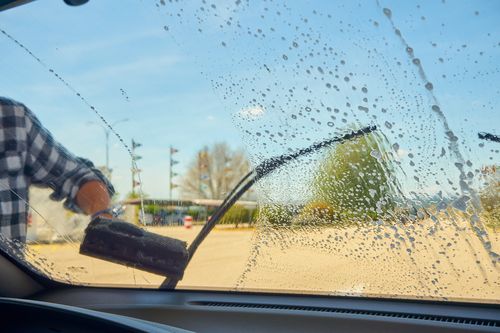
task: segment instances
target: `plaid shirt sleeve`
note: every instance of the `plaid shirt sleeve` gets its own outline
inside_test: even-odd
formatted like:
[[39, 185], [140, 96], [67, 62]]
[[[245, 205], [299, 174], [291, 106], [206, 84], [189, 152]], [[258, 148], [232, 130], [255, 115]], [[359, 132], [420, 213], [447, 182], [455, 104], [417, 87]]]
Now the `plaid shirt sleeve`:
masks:
[[53, 138], [49, 131], [45, 129], [33, 113], [25, 106], [25, 113], [27, 137], [27, 151], [25, 171], [33, 184], [52, 188], [54, 191], [51, 195], [51, 199], [59, 201], [65, 199], [64, 206], [68, 209], [78, 213], [82, 213], [75, 201], [76, 195], [81, 185], [91, 180], [96, 180], [100, 181], [106, 185], [111, 197], [114, 193], [114, 188], [102, 173], [90, 161], [73, 155]]

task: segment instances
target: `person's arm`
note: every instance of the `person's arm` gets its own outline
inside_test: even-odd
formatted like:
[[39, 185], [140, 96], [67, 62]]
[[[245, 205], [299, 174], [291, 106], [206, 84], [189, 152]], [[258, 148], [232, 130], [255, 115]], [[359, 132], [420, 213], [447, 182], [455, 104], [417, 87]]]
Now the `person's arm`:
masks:
[[61, 200], [65, 199], [64, 206], [69, 209], [78, 213], [83, 213], [91, 215], [97, 212], [108, 208], [110, 204], [110, 198], [114, 193], [113, 187], [100, 171], [96, 169], [90, 161], [74, 156], [60, 144], [54, 140], [51, 134], [42, 125], [29, 109], [25, 108], [25, 113], [28, 151], [25, 171], [30, 177], [33, 184], [45, 187], [51, 187], [54, 191], [50, 197], [54, 200]]

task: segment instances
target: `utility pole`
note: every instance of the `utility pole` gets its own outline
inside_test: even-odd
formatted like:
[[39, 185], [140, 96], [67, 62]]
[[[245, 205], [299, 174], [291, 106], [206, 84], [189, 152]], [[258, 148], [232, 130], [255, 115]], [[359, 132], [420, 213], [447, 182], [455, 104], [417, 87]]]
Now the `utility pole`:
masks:
[[172, 146], [170, 146], [169, 163], [170, 167], [169, 168], [169, 200], [172, 200], [172, 192], [173, 188], [178, 187], [178, 185], [173, 183], [173, 178], [178, 174], [173, 171], [173, 167], [174, 165], [180, 163], [172, 158], [174, 154], [179, 152], [180, 151]]
[[109, 155], [109, 146], [110, 130], [111, 132], [110, 127], [113, 128], [117, 125], [121, 123], [129, 121], [128, 117], [123, 119], [119, 120], [112, 123], [108, 126], [104, 124], [97, 122], [91, 121], [86, 124], [89, 125], [96, 125], [101, 126], [105, 134], [105, 163], [106, 175], [107, 177], [111, 177], [111, 175], [112, 169], [110, 168], [109, 161], [110, 160]]
[[141, 170], [137, 169], [137, 165], [136, 161], [141, 160], [139, 159], [143, 158], [135, 153], [136, 148], [138, 148], [142, 146], [143, 145], [137, 142], [132, 139], [131, 150], [132, 154], [131, 163], [131, 176], [132, 184], [131, 182], [132, 188], [132, 196], [135, 196], [135, 190], [136, 186], [140, 185], [140, 181], [136, 181], [136, 174], [138, 174]]

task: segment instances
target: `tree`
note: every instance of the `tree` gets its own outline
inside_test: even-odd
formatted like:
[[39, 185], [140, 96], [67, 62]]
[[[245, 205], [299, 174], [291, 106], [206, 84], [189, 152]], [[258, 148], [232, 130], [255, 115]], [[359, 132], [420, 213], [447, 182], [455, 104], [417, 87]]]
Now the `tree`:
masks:
[[[128, 192], [125, 198], [128, 199], [140, 199], [141, 197], [141, 193], [135, 192]], [[148, 195], [144, 193], [142, 193], [142, 197], [143, 199], [148, 197]]]
[[239, 228], [238, 227], [240, 223], [247, 223], [251, 224], [255, 220], [257, 212], [257, 208], [247, 208], [239, 204], [235, 204], [228, 210], [220, 220], [219, 224], [234, 224], [235, 228]]
[[489, 226], [495, 229], [500, 226], [500, 166], [496, 165], [490, 165], [482, 169], [482, 178], [484, 181], [484, 185], [480, 192], [480, 199], [483, 210], [483, 217], [486, 221]]
[[[388, 157], [387, 149], [382, 137], [374, 132], [352, 141], [340, 144], [327, 153], [315, 175], [313, 186], [314, 199], [311, 204], [322, 207], [321, 212], [328, 211], [324, 215], [333, 215], [338, 223], [353, 222], [363, 222], [380, 218], [386, 213], [394, 209], [398, 184], [394, 176], [393, 166]], [[319, 210], [315, 208], [313, 212]]]
[[296, 215], [296, 211], [293, 206], [289, 205], [271, 204], [259, 206], [258, 218], [267, 226], [278, 228], [279, 227], [287, 227], [291, 226], [294, 215]]
[[232, 150], [225, 142], [213, 144], [210, 148], [206, 147], [198, 152], [190, 164], [181, 182], [181, 189], [184, 197], [195, 198], [222, 199], [250, 169], [250, 165], [245, 153], [241, 150]]

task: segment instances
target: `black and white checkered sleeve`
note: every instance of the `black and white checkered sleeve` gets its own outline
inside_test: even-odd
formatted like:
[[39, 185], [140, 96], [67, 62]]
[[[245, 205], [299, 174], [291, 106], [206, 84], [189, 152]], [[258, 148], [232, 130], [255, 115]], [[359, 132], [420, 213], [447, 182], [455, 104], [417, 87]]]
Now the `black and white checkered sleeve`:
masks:
[[66, 208], [79, 213], [82, 213], [75, 201], [76, 196], [81, 185], [91, 180], [97, 180], [103, 182], [107, 187], [111, 197], [114, 193], [113, 187], [103, 174], [89, 161], [75, 156], [54, 139], [30, 110], [26, 108], [26, 121], [28, 153], [26, 159], [26, 170], [30, 177], [33, 184], [52, 188], [54, 191], [51, 195], [51, 199], [56, 200], [65, 200], [64, 205]]

